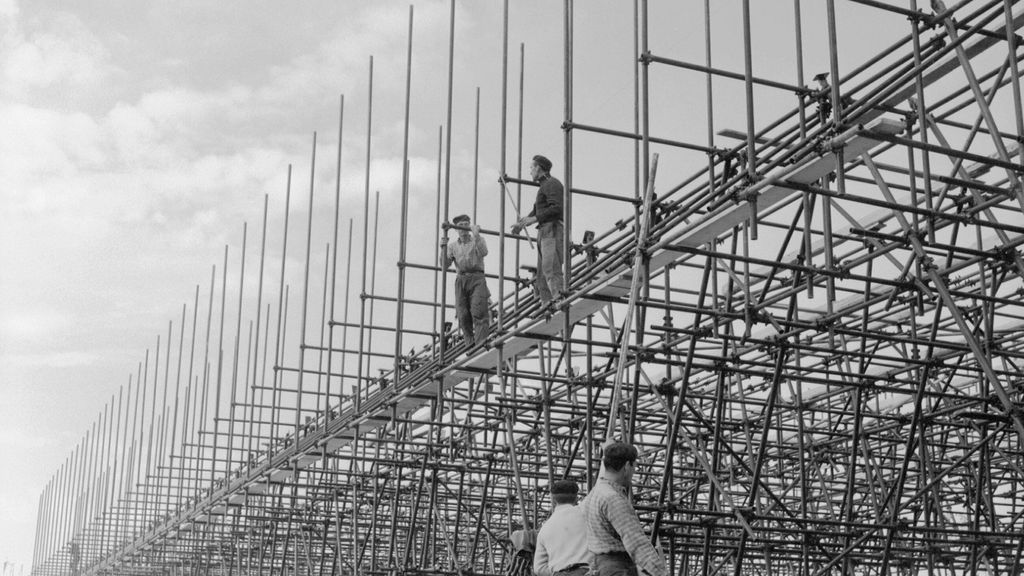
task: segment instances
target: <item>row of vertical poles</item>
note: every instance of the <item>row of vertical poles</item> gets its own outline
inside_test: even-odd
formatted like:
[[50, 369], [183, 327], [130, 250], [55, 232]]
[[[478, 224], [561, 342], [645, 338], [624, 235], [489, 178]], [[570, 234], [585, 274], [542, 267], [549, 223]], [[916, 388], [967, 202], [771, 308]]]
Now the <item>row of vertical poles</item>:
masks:
[[[199, 286], [196, 290], [189, 369], [184, 394], [180, 388], [184, 355], [184, 331], [187, 306], [183, 306], [173, 416], [168, 404], [170, 342], [173, 325], [169, 326], [165, 360], [163, 402], [160, 417], [157, 418], [160, 342], [158, 337], [151, 387], [148, 352], [146, 362], [140, 365], [138, 378], [130, 379], [127, 400], [121, 395], [118, 400], [116, 429], [111, 430], [114, 400], [101, 416], [109, 462], [103, 471], [102, 456], [98, 455], [96, 424], [87, 436], [87, 455], [101, 461], [88, 462], [76, 451], [73, 462], [79, 464], [76, 486], [88, 481], [86, 473], [96, 470], [94, 484], [76, 504], [72, 523], [51, 528], [48, 510], [51, 497], [46, 491], [40, 501], [40, 519], [35, 562], [40, 563], [54, 541], [72, 531], [84, 529], [95, 503], [87, 501], [94, 497], [102, 504], [117, 499], [116, 507], [102, 513], [98, 521], [102, 528], [93, 542], [73, 543], [74, 559], [92, 562], [101, 560], [107, 549], [126, 542], [148, 528], [152, 519], [184, 502], [186, 495], [198, 493], [205, 477], [213, 486], [221, 461], [225, 472], [231, 471], [235, 452], [235, 433], [234, 412], [237, 395], [238, 361], [241, 344], [241, 306], [243, 302], [247, 232], [246, 226], [243, 230], [242, 260], [239, 291], [239, 313], [231, 378], [229, 428], [224, 434], [220, 430], [223, 375], [228, 248], [225, 253], [221, 284], [221, 304], [216, 382], [210, 382], [211, 365], [209, 350], [216, 272], [213, 267], [207, 320], [202, 393], [192, 375], [195, 352]], [[154, 460], [161, 461], [169, 443], [170, 465], [164, 468], [168, 473], [152, 482]], [[210, 402], [204, 399], [213, 394], [213, 436], [202, 428]], [[252, 448], [255, 400], [248, 405], [249, 451]], [[281, 387], [274, 385], [274, 411], [278, 410]], [[182, 452], [176, 452], [179, 421], [182, 425]], [[71, 506], [72, 493], [60, 497], [59, 506]], [[264, 253], [261, 247], [260, 296], [261, 303]], [[58, 477], [59, 482], [70, 482], [71, 475], [62, 471]], [[228, 437], [224, 456], [219, 453], [223, 435]], [[274, 353], [280, 358], [284, 340], [279, 340]], [[257, 337], [262, 306], [257, 303]], [[264, 249], [266, 236], [266, 197], [264, 211]], [[253, 392], [255, 396], [257, 370], [253, 370]], [[296, 414], [301, 414], [301, 400], [297, 400]], [[83, 559], [78, 555], [83, 548], [89, 555]], [[121, 409], [132, 404], [134, 392], [134, 409]], [[285, 251], [287, 246], [287, 220], [286, 216]], [[254, 363], [258, 361], [258, 339], [256, 351]], [[67, 484], [67, 491], [78, 487]], [[279, 320], [279, 335], [284, 322]]]

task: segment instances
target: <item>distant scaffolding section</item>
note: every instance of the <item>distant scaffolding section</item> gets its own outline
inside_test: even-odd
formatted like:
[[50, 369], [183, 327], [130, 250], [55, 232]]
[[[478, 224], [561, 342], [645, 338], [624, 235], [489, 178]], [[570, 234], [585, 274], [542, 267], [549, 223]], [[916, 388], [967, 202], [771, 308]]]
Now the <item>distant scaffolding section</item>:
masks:
[[[266, 263], [268, 206], [264, 210], [257, 283], [246, 277], [244, 238], [235, 304], [226, 298], [229, 257], [177, 320], [41, 492], [33, 575], [507, 575], [514, 552], [510, 532], [538, 528], [549, 514], [548, 486], [564, 477], [590, 488], [597, 477], [600, 445], [613, 436], [640, 450], [632, 494], [641, 522], [665, 552], [672, 576], [731, 574], [1018, 574], [1024, 566], [1024, 299], [1024, 108], [1021, 97], [1021, 2], [974, 0], [932, 6], [872, 0], [771, 2], [772, 19], [759, 18], [762, 2], [563, 2], [564, 158], [555, 159], [565, 188], [564, 295], [545, 308], [530, 285], [536, 233], [509, 229], [531, 206], [534, 181], [508, 171], [508, 113], [517, 115], [518, 166], [523, 166], [524, 48], [518, 74], [509, 72], [508, 0], [503, 11], [500, 178], [471, 217], [490, 247], [491, 335], [479, 346], [460, 337], [452, 310], [454, 274], [438, 266], [439, 248], [426, 249], [407, 232], [431, 216], [409, 214], [408, 87], [396, 282], [377, 286], [378, 224], [370, 218], [371, 121], [367, 124], [366, 180], [363, 213], [363, 240], [344, 239], [340, 191], [335, 190], [333, 227], [314, 241], [314, 187], [310, 184], [301, 287], [286, 282], [292, 176], [289, 168], [279, 271]], [[463, 226], [451, 223], [450, 169], [456, 2], [451, 0], [447, 115], [437, 142], [437, 192], [431, 245]], [[631, 36], [628, 69], [588, 61], [616, 41], [588, 36], [587, 23], [610, 16], [611, 5]], [[758, 43], [768, 36], [794, 45], [791, 69], [754, 74]], [[610, 85], [632, 86], [633, 109], [610, 115], [589, 97]], [[713, 51], [712, 33], [736, 36], [729, 50]], [[615, 215], [601, 232], [588, 221], [597, 211]], [[224, 341], [226, 312], [237, 321], [234, 345]], [[310, 262], [315, 242], [329, 244], [324, 262]], [[413, 13], [410, 8], [407, 80], [412, 73]], [[507, 92], [518, 83], [518, 113]], [[805, 74], [805, 60], [827, 67]], [[372, 58], [367, 101], [374, 102]], [[209, 337], [219, 316], [219, 344]]]

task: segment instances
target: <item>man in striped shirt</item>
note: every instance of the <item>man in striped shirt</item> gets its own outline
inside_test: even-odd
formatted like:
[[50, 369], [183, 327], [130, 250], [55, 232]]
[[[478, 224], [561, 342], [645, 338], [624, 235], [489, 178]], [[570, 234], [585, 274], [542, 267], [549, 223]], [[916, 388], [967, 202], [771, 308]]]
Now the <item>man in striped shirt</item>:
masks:
[[584, 501], [584, 511], [586, 520], [588, 548], [594, 554], [591, 566], [594, 576], [638, 576], [638, 569], [650, 576], [668, 576], [667, 566], [663, 557], [644, 533], [628, 494], [638, 454], [634, 446], [616, 441], [606, 447], [603, 456], [603, 470], [599, 479]]

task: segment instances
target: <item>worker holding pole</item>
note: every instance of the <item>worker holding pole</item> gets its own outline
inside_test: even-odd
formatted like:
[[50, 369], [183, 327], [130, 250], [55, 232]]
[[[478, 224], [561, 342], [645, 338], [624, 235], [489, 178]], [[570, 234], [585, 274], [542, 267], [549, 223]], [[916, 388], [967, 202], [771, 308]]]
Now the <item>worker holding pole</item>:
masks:
[[663, 556], [644, 533], [628, 493], [637, 459], [639, 454], [634, 446], [620, 442], [612, 442], [605, 447], [602, 460], [603, 465], [600, 478], [588, 495], [583, 504], [589, 551], [593, 554], [592, 571], [597, 576], [638, 576], [640, 570], [650, 576], [668, 576], [667, 565]]
[[555, 480], [550, 486], [553, 509], [549, 518], [540, 529], [537, 536], [537, 544], [533, 565], [535, 576], [584, 576], [589, 569], [590, 555], [587, 544], [587, 534], [586, 521], [581, 507], [575, 505], [579, 489], [578, 484], [572, 480]]
[[541, 155], [535, 155], [532, 160], [530, 168], [531, 177], [539, 186], [533, 210], [526, 216], [519, 219], [512, 227], [512, 233], [517, 234], [529, 225], [538, 224], [538, 260], [536, 282], [542, 305], [542, 309], [551, 306], [553, 301], [560, 300], [564, 296], [563, 261], [564, 212], [563, 187], [561, 182], [549, 174], [553, 164], [549, 159]]
[[441, 266], [448, 269], [454, 262], [457, 272], [455, 287], [455, 300], [456, 314], [465, 340], [470, 346], [484, 343], [489, 334], [490, 320], [488, 305], [490, 295], [484, 271], [484, 258], [489, 252], [484, 239], [480, 234], [480, 226], [471, 224], [470, 216], [464, 214], [455, 217], [452, 222], [453, 226], [458, 228], [458, 239], [450, 244], [446, 234], [441, 241]]

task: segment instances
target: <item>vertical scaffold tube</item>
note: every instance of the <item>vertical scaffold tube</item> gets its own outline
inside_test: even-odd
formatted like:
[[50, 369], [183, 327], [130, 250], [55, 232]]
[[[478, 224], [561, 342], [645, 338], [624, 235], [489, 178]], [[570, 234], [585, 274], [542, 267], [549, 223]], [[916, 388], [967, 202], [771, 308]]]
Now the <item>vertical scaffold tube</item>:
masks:
[[746, 104], [746, 168], [748, 181], [753, 181], [756, 177], [754, 103], [752, 61], [752, 43], [750, 5], [750, 0], [743, 0], [742, 5], [744, 64], [744, 80]]
[[[344, 117], [344, 95], [340, 95], [339, 102], [338, 141], [337, 145], [333, 239], [334, 251], [331, 260], [331, 279], [327, 347], [327, 361], [326, 365], [327, 383], [323, 409], [325, 413], [329, 414], [331, 391], [331, 371], [333, 356], [334, 328], [337, 280], [337, 256], [340, 251], [338, 236], [340, 224], [341, 198], [341, 182]], [[344, 377], [343, 373], [339, 379], [339, 393], [337, 401], [340, 409], [342, 391], [341, 386]], [[327, 433], [326, 425], [323, 432]], [[347, 329], [346, 325], [343, 330]]]
[[[572, 146], [573, 90], [573, 0], [564, 0], [564, 148], [564, 184], [563, 195], [564, 201], [563, 252], [563, 280], [562, 289], [564, 293], [569, 293], [572, 282], [571, 272], [572, 268], [572, 164], [573, 150]], [[571, 344], [571, 325], [567, 300], [563, 302], [563, 323], [562, 334], [564, 351], [568, 354]], [[554, 293], [553, 298], [558, 299], [564, 296]], [[571, 366], [567, 363], [567, 372], [571, 371]], [[540, 240], [538, 235], [538, 251], [540, 248]]]
[[363, 369], [366, 315], [368, 247], [369, 237], [368, 232], [369, 218], [371, 159], [372, 127], [373, 85], [373, 67], [374, 60], [372, 55], [369, 60], [366, 146], [364, 201], [363, 244], [360, 303], [360, 315], [356, 379], [353, 392], [355, 409], [357, 413], [361, 408], [361, 403], [363, 380]]
[[[281, 373], [279, 369], [281, 365], [283, 352], [281, 348], [284, 309], [285, 305], [285, 278], [290, 202], [292, 166], [288, 164], [287, 177], [281, 260], [281, 270], [279, 284], [279, 296], [277, 316], [273, 386], [271, 398], [272, 408], [272, 422], [270, 426], [270, 434], [273, 440], [277, 435], [277, 427], [279, 408], [279, 394], [281, 386]], [[272, 440], [269, 447], [272, 451], [276, 445]]]
[[309, 200], [307, 223], [307, 238], [304, 263], [302, 304], [301, 309], [299, 354], [295, 416], [294, 443], [297, 446], [301, 436], [304, 387], [305, 363], [307, 340], [309, 281], [309, 276], [312, 241], [316, 156], [317, 135], [314, 131], [312, 145], [310, 175]]
[[403, 134], [403, 154], [402, 193], [399, 231], [400, 235], [399, 240], [398, 278], [396, 312], [396, 324], [393, 373], [394, 377], [394, 384], [397, 390], [400, 383], [401, 375], [402, 333], [404, 325], [405, 286], [406, 272], [408, 208], [410, 171], [409, 154], [409, 135], [410, 113], [412, 57], [413, 27], [414, 21], [414, 7], [409, 5], [409, 14], [406, 77]]
[[[445, 130], [444, 179], [441, 219], [437, 224], [441, 228], [449, 219], [451, 160], [452, 114], [454, 62], [455, 25], [455, 0], [450, 0], [449, 30], [447, 96]], [[447, 350], [447, 344], [444, 327], [447, 311], [447, 267], [443, 267], [440, 273], [441, 277], [440, 292], [440, 323], [437, 330], [440, 335], [439, 349], [441, 358], [444, 358]], [[441, 234], [447, 235], [446, 228]]]
[[[516, 191], [516, 207], [522, 207], [522, 171], [524, 155], [523, 150], [523, 138], [525, 75], [525, 44], [520, 42], [519, 92], [518, 111], [517, 144], [516, 171], [517, 176]], [[515, 242], [515, 248], [513, 270], [514, 277], [518, 278], [520, 267], [521, 247], [519, 242]], [[515, 310], [519, 310], [519, 292], [517, 283], [515, 294]]]
[[711, 197], [715, 198], [716, 185], [715, 166], [716, 158], [714, 152], [714, 109], [713, 86], [712, 61], [711, 17], [710, 0], [704, 0], [704, 33], [705, 65], [707, 69], [705, 73], [706, 134], [707, 146], [712, 152], [708, 154], [708, 192]]
[[[1017, 134], [1018, 147], [1017, 152], [1018, 164], [1024, 172], [1024, 112], [1022, 98], [1020, 65], [1016, 56], [1020, 43], [1020, 38], [1015, 32], [1013, 25], [1012, 0], [1004, 0], [1003, 4], [1005, 20], [1005, 28], [1008, 51], [1008, 58], [1011, 74], [1010, 82], [1012, 90], [1014, 117]], [[1021, 185], [1022, 189], [1018, 191], [1018, 197], [1024, 196], [1024, 181]]]
[[[844, 112], [840, 89], [840, 79], [838, 63], [838, 41], [836, 23], [835, 0], [827, 0], [826, 4], [827, 10], [827, 23], [829, 42], [829, 55], [831, 83], [831, 99], [833, 107], [833, 113], [832, 124], [834, 133], [839, 135], [844, 124]], [[836, 163], [836, 180], [837, 190], [840, 195], [845, 194], [845, 170], [844, 151], [840, 148], [834, 152]]]
[[[500, 133], [499, 148], [499, 169], [500, 177], [503, 181], [499, 182], [498, 194], [500, 198], [498, 234], [499, 238], [498, 245], [499, 249], [497, 315], [497, 325], [492, 329], [495, 333], [500, 332], [504, 325], [506, 259], [505, 258], [505, 236], [507, 201], [504, 193], [505, 187], [504, 179], [507, 174], [507, 124], [508, 76], [508, 0], [504, 0], [502, 10], [502, 48]], [[479, 89], [478, 87], [477, 112], [477, 122], [479, 125]], [[474, 199], [474, 214], [473, 221], [476, 222], [476, 203]], [[502, 363], [500, 348], [498, 366]], [[473, 185], [476, 190], [476, 173]]]
[[[240, 257], [240, 263], [238, 304], [236, 331], [230, 397], [228, 405], [229, 409], [228, 419], [229, 423], [225, 472], [228, 478], [230, 477], [233, 460], [233, 453], [235, 418], [235, 403], [237, 391], [238, 367], [244, 294], [245, 260], [247, 245], [247, 221], [243, 225], [242, 250]], [[166, 403], [166, 385], [164, 402]]]

